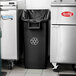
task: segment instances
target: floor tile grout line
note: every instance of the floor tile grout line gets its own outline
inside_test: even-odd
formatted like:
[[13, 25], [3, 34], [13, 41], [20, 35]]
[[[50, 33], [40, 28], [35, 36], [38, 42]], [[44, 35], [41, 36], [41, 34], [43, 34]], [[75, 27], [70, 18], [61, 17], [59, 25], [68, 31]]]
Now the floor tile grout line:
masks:
[[43, 75], [43, 70], [42, 68], [41, 76]]
[[27, 71], [26, 71], [24, 76], [26, 76], [26, 75], [28, 71], [28, 68]]

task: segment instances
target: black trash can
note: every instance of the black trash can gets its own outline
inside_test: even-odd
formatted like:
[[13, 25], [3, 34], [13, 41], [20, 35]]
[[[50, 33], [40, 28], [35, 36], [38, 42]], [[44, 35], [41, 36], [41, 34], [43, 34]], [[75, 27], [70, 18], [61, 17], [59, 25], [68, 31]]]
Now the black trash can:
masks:
[[24, 60], [25, 64], [24, 63], [25, 67], [25, 68], [34, 69], [42, 69], [46, 68], [46, 56], [47, 52], [46, 47], [46, 29], [48, 25], [49, 13], [49, 11], [47, 10], [24, 10], [22, 15], [22, 19], [24, 28], [24, 54], [25, 62]]

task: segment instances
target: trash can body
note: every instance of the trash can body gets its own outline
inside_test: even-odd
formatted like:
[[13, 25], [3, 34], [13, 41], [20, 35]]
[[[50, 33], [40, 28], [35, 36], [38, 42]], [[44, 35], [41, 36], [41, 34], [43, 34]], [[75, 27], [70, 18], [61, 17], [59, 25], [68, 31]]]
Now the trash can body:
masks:
[[46, 28], [48, 25], [47, 26], [47, 21], [36, 22], [35, 20], [35, 22], [29, 21], [31, 22], [27, 21], [27, 23], [25, 20], [23, 26], [24, 24], [24, 43], [25, 51], [24, 55], [25, 61], [25, 68], [36, 69], [42, 69], [46, 68], [46, 60], [47, 56], [46, 58], [47, 54], [46, 51], [47, 53], [46, 48]]
[[42, 23], [41, 28], [38, 30], [29, 30], [28, 28], [28, 24], [27, 26], [24, 22], [25, 27], [24, 25], [24, 37], [25, 41], [24, 39], [25, 43], [25, 56], [24, 54], [25, 58], [25, 67], [28, 68], [45, 68], [46, 62], [46, 23]]

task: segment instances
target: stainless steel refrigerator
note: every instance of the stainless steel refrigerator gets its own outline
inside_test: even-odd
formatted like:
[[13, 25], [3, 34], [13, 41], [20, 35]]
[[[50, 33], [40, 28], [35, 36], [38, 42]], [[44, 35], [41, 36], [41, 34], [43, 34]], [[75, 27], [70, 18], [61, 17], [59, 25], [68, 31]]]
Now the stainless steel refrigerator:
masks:
[[51, 33], [50, 37], [51, 35], [50, 40], [51, 38], [50, 43], [50, 63], [51, 61], [54, 67], [54, 69], [57, 69], [58, 65], [57, 67], [57, 63], [63, 63], [76, 64], [76, 2], [73, 3], [69, 2], [63, 2], [63, 0], [59, 1], [61, 2], [56, 2], [56, 1], [51, 4]]
[[18, 32], [17, 21], [17, 5], [16, 1], [0, 1], [1, 14], [0, 18], [1, 16], [1, 26], [2, 32], [1, 47], [1, 58], [4, 60], [9, 60], [10, 62], [9, 61], [9, 66], [11, 69], [14, 65], [13, 61], [16, 60], [18, 60], [18, 48], [17, 44], [18, 40], [17, 41], [18, 36]]

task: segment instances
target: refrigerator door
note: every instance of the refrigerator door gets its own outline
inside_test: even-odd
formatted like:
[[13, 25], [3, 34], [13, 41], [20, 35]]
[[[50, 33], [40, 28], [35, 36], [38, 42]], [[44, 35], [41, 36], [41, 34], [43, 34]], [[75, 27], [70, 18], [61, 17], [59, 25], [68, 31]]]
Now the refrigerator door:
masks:
[[76, 5], [74, 4], [55, 4], [57, 5], [53, 4], [52, 3], [51, 14], [51, 24], [76, 24]]
[[9, 60], [13, 59], [11, 60], [17, 60], [17, 16], [16, 18], [17, 14], [16, 10], [12, 9], [14, 10], [9, 10], [5, 9], [4, 11], [4, 8], [1, 12], [1, 23], [2, 33], [1, 46], [1, 53], [2, 57], [0, 58]]
[[51, 29], [51, 47], [50, 58], [50, 62], [61, 63], [74, 63], [75, 65], [76, 61], [76, 26], [71, 26], [73, 25], [69, 26], [65, 25], [66, 26], [54, 25], [53, 25]]

